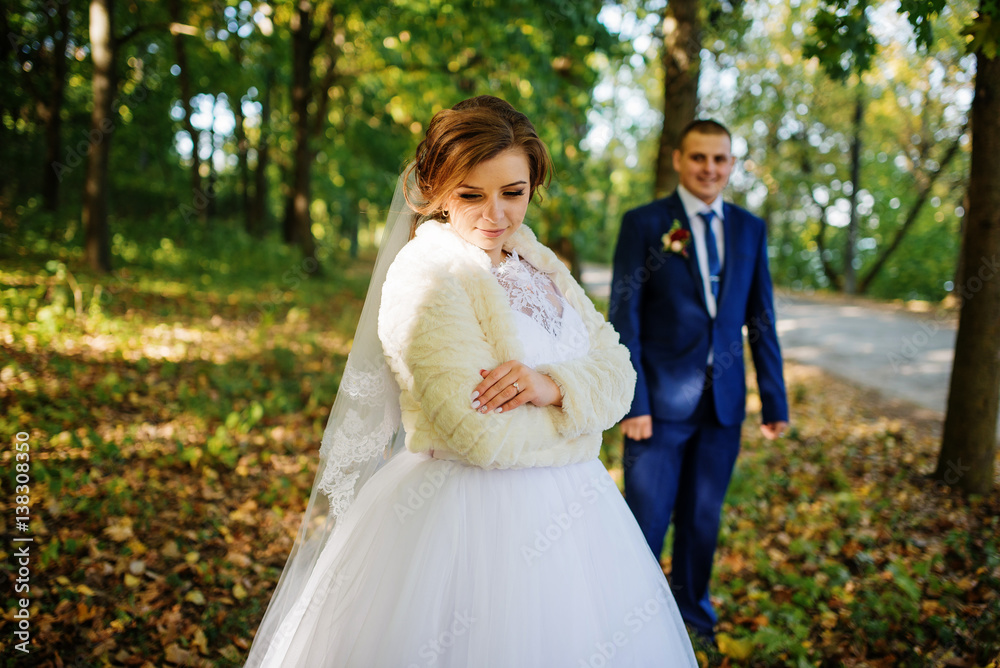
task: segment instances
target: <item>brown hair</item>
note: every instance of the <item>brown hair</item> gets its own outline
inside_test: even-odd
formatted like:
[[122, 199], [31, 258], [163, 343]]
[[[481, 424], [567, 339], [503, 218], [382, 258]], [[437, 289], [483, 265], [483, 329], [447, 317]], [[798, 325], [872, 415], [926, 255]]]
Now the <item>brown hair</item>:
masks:
[[732, 142], [732, 137], [730, 132], [725, 126], [718, 122], [710, 119], [696, 119], [688, 124], [680, 133], [677, 144], [678, 150], [682, 150], [684, 139], [690, 134], [695, 132], [706, 135], [726, 135]]
[[427, 129], [425, 137], [418, 146], [415, 160], [411, 167], [415, 174], [416, 193], [406, 192], [407, 203], [419, 214], [413, 228], [425, 220], [441, 217], [444, 204], [448, 197], [476, 165], [492, 158], [509, 149], [521, 149], [526, 154], [530, 172], [530, 198], [540, 185], [548, 185], [551, 177], [552, 165], [547, 148], [540, 139], [528, 117], [500, 98], [484, 95], [462, 101], [451, 109], [443, 110], [434, 115]]

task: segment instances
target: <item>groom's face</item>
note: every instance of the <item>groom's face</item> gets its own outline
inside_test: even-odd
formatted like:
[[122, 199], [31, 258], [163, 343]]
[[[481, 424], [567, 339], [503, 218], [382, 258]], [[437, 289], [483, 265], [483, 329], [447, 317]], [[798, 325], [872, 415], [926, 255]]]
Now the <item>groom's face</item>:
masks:
[[731, 139], [725, 134], [706, 134], [698, 132], [690, 132], [683, 140], [680, 148], [673, 153], [673, 165], [679, 176], [680, 183], [694, 195], [707, 204], [714, 202], [727, 184], [734, 164], [734, 158], [731, 152]]

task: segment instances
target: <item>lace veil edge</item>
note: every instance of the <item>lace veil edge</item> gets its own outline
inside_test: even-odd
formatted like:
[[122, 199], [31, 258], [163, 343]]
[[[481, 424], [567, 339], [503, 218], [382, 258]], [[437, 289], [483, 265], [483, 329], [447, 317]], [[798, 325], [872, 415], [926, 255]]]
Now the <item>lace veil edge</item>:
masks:
[[260, 666], [271, 647], [282, 643], [294, 629], [298, 608], [304, 605], [302, 596], [314, 572], [316, 562], [341, 516], [350, 506], [369, 478], [403, 448], [404, 433], [400, 421], [399, 388], [386, 362], [377, 329], [382, 289], [388, 268], [407, 241], [417, 215], [407, 202], [406, 190], [413, 187], [414, 171], [407, 166], [398, 178], [365, 301], [338, 391], [321, 442], [318, 466], [309, 501], [293, 547], [253, 642], [246, 666]]

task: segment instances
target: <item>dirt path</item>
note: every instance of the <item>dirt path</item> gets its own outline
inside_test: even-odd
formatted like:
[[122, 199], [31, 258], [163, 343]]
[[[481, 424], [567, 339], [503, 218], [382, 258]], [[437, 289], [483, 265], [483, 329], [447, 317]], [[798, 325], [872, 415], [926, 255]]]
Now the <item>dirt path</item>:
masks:
[[[790, 360], [818, 367], [848, 381], [878, 392], [886, 398], [914, 404], [926, 418], [941, 420], [945, 412], [956, 332], [956, 313], [944, 310], [916, 312], [901, 305], [848, 298], [806, 295], [779, 290], [775, 296], [778, 321], [777, 326], [784, 356]], [[605, 298], [609, 295], [610, 269], [595, 265], [587, 265], [583, 274], [584, 283], [594, 296]]]

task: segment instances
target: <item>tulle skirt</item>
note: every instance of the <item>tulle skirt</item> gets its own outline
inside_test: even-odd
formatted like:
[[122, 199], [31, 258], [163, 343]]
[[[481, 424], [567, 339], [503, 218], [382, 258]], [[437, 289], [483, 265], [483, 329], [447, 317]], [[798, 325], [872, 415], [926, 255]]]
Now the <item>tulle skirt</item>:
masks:
[[613, 480], [598, 460], [562, 467], [491, 471], [406, 451], [396, 456], [366, 484], [329, 539], [301, 599], [283, 621], [271, 643], [264, 665], [345, 668], [569, 668], [697, 666], [692, 649], [666, 580]]

